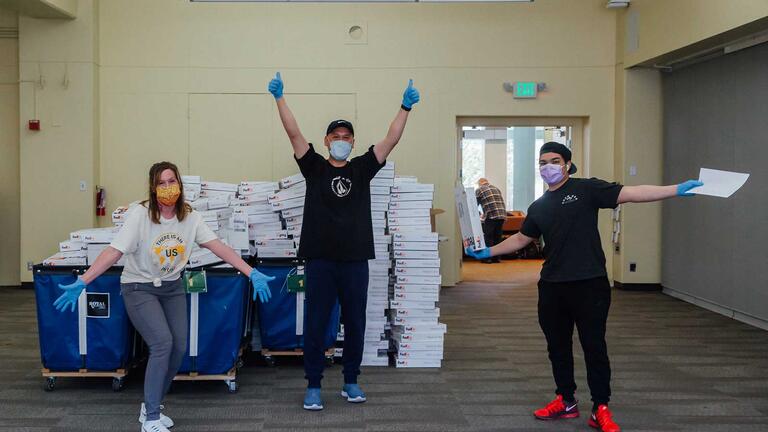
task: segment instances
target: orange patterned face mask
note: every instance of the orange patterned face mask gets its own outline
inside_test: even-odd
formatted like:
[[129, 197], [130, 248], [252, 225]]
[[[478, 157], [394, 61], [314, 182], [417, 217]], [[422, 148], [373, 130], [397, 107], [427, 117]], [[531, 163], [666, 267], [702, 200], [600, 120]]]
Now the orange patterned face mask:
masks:
[[156, 193], [158, 201], [161, 205], [168, 206], [174, 206], [176, 203], [181, 193], [180, 189], [178, 184], [174, 184], [167, 186], [158, 186], [156, 189]]

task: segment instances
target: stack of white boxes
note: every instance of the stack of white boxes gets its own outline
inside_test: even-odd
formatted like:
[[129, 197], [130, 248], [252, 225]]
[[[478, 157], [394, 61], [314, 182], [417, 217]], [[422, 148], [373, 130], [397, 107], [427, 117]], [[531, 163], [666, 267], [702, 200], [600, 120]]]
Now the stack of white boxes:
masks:
[[[184, 195], [186, 200], [194, 209], [200, 213], [203, 220], [225, 244], [230, 244], [230, 238], [235, 238], [233, 220], [234, 211], [233, 207], [236, 199], [238, 185], [232, 183], [216, 182], [204, 180], [199, 176], [190, 175], [181, 177], [184, 185]], [[194, 245], [190, 254], [187, 266], [193, 268], [222, 262], [220, 258], [208, 250]], [[242, 255], [248, 255], [249, 251], [248, 245], [241, 244], [237, 247], [232, 247]]]
[[389, 229], [392, 239], [392, 255], [394, 260], [393, 283], [390, 300], [391, 337], [395, 352], [395, 367], [441, 367], [446, 326], [438, 322], [440, 310], [437, 306], [441, 282], [438, 248], [438, 234], [431, 230], [430, 212], [433, 203], [434, 185], [418, 183], [414, 177], [396, 178], [392, 190], [388, 216]]
[[300, 174], [296, 174], [279, 180], [279, 190], [268, 196], [268, 203], [273, 211], [278, 215], [281, 227], [280, 232], [275, 232], [270, 236], [263, 237], [257, 241], [258, 257], [275, 258], [297, 258], [303, 219], [304, 202], [306, 194], [306, 183], [304, 177]]
[[386, 233], [386, 216], [390, 199], [390, 192], [394, 182], [394, 166], [393, 162], [388, 162], [377, 174], [371, 182], [370, 186], [372, 219], [375, 255], [375, 259], [369, 261], [369, 275], [368, 296], [366, 314], [366, 325], [362, 365], [367, 366], [389, 366], [388, 350], [389, 346], [389, 341], [385, 333], [388, 325], [386, 312], [388, 308], [389, 278], [391, 263], [389, 247], [391, 242], [391, 236]]

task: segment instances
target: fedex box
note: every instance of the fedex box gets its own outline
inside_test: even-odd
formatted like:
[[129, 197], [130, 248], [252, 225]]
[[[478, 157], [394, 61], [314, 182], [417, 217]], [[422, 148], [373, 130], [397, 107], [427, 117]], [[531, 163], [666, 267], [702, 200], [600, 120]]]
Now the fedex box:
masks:
[[474, 192], [472, 188], [465, 188], [459, 185], [455, 190], [455, 196], [463, 243], [463, 247], [466, 248], [471, 246], [475, 249], [482, 249], [486, 247], [479, 215], [478, 204]]

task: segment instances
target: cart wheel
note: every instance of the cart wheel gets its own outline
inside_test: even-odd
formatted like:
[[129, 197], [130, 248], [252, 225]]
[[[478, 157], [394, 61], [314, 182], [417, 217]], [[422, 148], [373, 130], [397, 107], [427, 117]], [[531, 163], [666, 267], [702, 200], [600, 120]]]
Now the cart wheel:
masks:
[[238, 359], [235, 366], [237, 370], [243, 367], [244, 365], [244, 361], [242, 359]]
[[235, 393], [237, 392], [239, 387], [237, 382], [235, 381], [227, 381], [225, 382], [228, 388], [229, 393]]
[[273, 356], [268, 355], [264, 357], [264, 359], [268, 367], [275, 367], [276, 362]]
[[50, 392], [54, 390], [55, 388], [56, 378], [54, 377], [48, 377], [45, 381], [43, 387], [44, 391]]
[[332, 367], [334, 364], [334, 357], [332, 356], [327, 355], [325, 358], [325, 362], [327, 367]]
[[118, 392], [124, 389], [124, 379], [122, 378], [113, 378], [112, 383], [112, 389], [114, 392]]

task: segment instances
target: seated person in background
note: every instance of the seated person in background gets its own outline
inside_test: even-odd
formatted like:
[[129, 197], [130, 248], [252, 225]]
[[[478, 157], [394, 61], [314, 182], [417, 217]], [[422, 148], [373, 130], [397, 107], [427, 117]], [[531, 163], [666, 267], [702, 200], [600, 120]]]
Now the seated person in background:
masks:
[[[478, 202], [482, 208], [483, 231], [486, 245], [489, 248], [500, 243], [502, 238], [502, 231], [503, 225], [506, 219], [506, 212], [505, 205], [501, 191], [497, 187], [493, 185], [485, 178], [478, 179], [478, 188], [475, 192]], [[483, 263], [499, 263], [500, 259], [497, 257], [482, 260]]]

